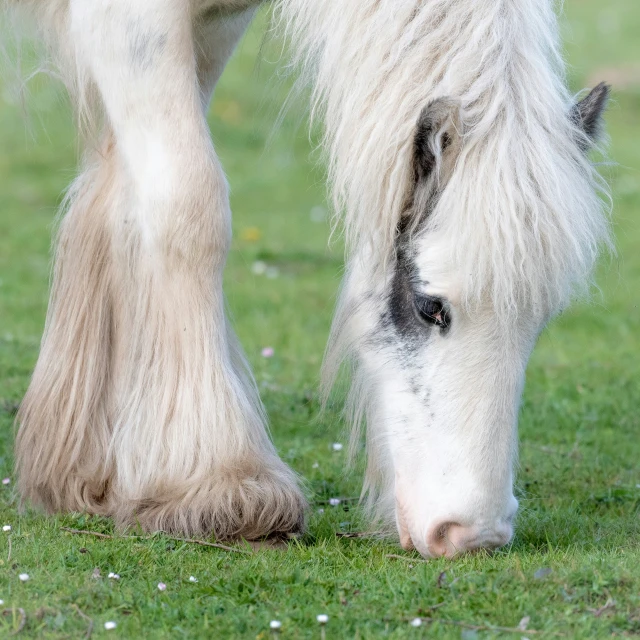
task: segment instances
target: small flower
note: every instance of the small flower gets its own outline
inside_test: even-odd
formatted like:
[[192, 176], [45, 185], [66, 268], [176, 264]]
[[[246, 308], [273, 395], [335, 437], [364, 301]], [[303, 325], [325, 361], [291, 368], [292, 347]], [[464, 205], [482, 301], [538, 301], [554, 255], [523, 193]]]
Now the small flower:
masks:
[[197, 583], [198, 581], [198, 579], [196, 577], [192, 576], [189, 577], [189, 582], [193, 583]]
[[328, 624], [327, 623], [330, 617], [326, 614], [318, 614], [316, 618], [318, 623], [322, 625]]
[[343, 444], [341, 443], [333, 443], [332, 448], [335, 452], [340, 451], [343, 449]]
[[330, 498], [329, 500], [329, 504], [334, 507], [339, 505], [341, 501], [339, 498]]
[[4, 600], [0, 599], [0, 606], [4, 605]]
[[261, 238], [262, 234], [260, 230], [256, 227], [245, 227], [241, 232], [241, 239], [248, 242], [256, 242]]
[[114, 621], [108, 621], [104, 623], [104, 628], [107, 630], [112, 630], [116, 628], [117, 627], [117, 623]]
[[158, 590], [163, 591], [165, 591], [167, 587], [165, 583], [161, 582], [157, 585]]
[[323, 514], [324, 512], [324, 508], [318, 508], [317, 512], [320, 514]]
[[118, 574], [111, 572], [108, 574], [108, 578], [111, 579], [115, 580], [119, 580], [120, 578], [119, 574]]
[[530, 616], [524, 616], [520, 621], [517, 628], [522, 631], [526, 631], [528, 625], [530, 621]]
[[3, 479], [2, 482], [3, 485], [9, 485], [11, 481], [12, 480], [8, 477], [7, 477]]
[[2, 528], [2, 529], [4, 532], [8, 532], [11, 531], [12, 528], [11, 525], [4, 525]]
[[19, 577], [20, 581], [25, 582], [29, 580], [29, 575], [25, 573], [21, 573], [23, 574], [19, 574]]
[[547, 567], [543, 567], [535, 571], [534, 575], [534, 579], [539, 580], [543, 579], [550, 575], [552, 573], [552, 569]]
[[263, 275], [266, 271], [268, 267], [268, 265], [263, 261], [259, 260], [255, 262], [254, 262], [251, 269], [254, 274], [257, 275]]
[[262, 357], [267, 358], [272, 358], [275, 352], [273, 348], [274, 347], [267, 346], [262, 349], [261, 352]]
[[318, 462], [314, 462], [312, 466], [313, 469], [318, 469], [320, 465], [319, 464]]
[[270, 629], [274, 630], [278, 630], [281, 628], [282, 624], [280, 621], [276, 620], [272, 620], [270, 623]]
[[422, 621], [421, 618], [414, 618], [410, 623], [412, 627], [419, 627], [422, 625]]

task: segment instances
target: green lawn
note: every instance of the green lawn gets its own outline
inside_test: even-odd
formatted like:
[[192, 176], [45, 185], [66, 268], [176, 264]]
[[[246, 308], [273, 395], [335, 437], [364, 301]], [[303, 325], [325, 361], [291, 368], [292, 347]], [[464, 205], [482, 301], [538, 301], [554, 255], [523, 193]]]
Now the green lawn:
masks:
[[[320, 638], [316, 614], [328, 613], [327, 638], [417, 637], [484, 638], [510, 634], [491, 627], [515, 627], [527, 616], [529, 629], [512, 637], [602, 638], [640, 636], [640, 36], [640, 4], [635, 0], [566, 0], [566, 34], [572, 86], [577, 90], [595, 79], [620, 79], [607, 119], [616, 167], [611, 168], [619, 255], [601, 266], [598, 279], [603, 294], [590, 306], [576, 306], [544, 332], [530, 364], [520, 424], [521, 449], [517, 491], [522, 505], [515, 542], [494, 555], [426, 562], [390, 541], [337, 537], [336, 532], [367, 530], [354, 501], [346, 508], [325, 505], [330, 497], [355, 497], [360, 489], [361, 460], [352, 473], [345, 472], [345, 451], [333, 452], [330, 443], [347, 441], [339, 416], [339, 401], [319, 420], [317, 394], [318, 373], [342, 268], [340, 239], [330, 247], [322, 172], [315, 167], [302, 105], [294, 105], [274, 135], [273, 126], [288, 87], [278, 76], [278, 43], [267, 43], [260, 57], [264, 20], [259, 21], [240, 47], [218, 89], [209, 122], [233, 189], [234, 241], [226, 276], [227, 294], [237, 330], [255, 369], [280, 455], [307, 479], [313, 502], [307, 535], [284, 550], [232, 552], [180, 542], [165, 537], [108, 539], [65, 533], [62, 526], [114, 534], [110, 522], [81, 515], [47, 518], [32, 512], [20, 513], [12, 483], [0, 486], [0, 524], [13, 527], [0, 535], [0, 637], [81, 638], [93, 620], [93, 635], [117, 638], [270, 638], [269, 620], [282, 621], [281, 638]], [[43, 78], [32, 82], [31, 108], [26, 119], [8, 76], [0, 79], [0, 477], [12, 478], [13, 417], [35, 361], [46, 308], [50, 235], [60, 195], [73, 174], [77, 148], [73, 127], [59, 91]], [[252, 273], [257, 260], [277, 269], [277, 278]], [[413, 629], [408, 621], [419, 615], [433, 617], [434, 623]], [[275, 348], [274, 358], [260, 357], [264, 346]], [[118, 628], [106, 632], [104, 622], [115, 621]]]

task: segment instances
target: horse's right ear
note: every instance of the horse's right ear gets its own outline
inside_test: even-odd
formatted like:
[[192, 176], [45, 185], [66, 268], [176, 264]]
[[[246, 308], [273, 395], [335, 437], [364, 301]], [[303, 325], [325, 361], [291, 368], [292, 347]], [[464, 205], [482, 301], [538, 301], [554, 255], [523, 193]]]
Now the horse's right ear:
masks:
[[418, 119], [414, 142], [414, 149], [413, 160], [415, 176], [417, 182], [425, 180], [434, 175], [440, 178], [447, 178], [449, 173], [452, 169], [460, 147], [462, 132], [462, 123], [460, 101], [449, 97], [442, 97], [434, 100], [424, 107]]
[[584, 135], [579, 141], [580, 146], [583, 151], [587, 152], [593, 144], [597, 143], [602, 134], [604, 126], [603, 121], [603, 113], [606, 109], [610, 95], [611, 87], [602, 81], [584, 98], [572, 107], [570, 116], [574, 124], [581, 130]]

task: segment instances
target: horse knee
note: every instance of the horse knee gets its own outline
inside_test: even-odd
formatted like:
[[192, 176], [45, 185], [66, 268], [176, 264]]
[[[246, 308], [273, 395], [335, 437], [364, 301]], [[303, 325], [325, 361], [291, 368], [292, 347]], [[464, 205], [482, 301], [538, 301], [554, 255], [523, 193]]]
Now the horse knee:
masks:
[[[226, 180], [212, 148], [207, 149], [205, 145], [195, 144], [190, 158], [168, 146], [152, 145], [140, 150], [135, 165], [127, 166], [126, 173], [130, 186], [128, 203], [119, 214], [118, 230], [125, 247], [132, 241], [139, 247], [140, 254], [153, 257], [175, 268], [182, 266], [221, 270], [227, 255], [231, 239], [231, 218]], [[201, 146], [200, 152], [194, 149]]]

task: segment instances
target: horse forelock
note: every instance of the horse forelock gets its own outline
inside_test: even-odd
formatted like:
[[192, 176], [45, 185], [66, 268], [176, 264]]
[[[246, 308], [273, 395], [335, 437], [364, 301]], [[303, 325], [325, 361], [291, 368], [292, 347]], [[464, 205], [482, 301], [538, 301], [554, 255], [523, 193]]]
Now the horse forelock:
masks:
[[601, 247], [611, 242], [602, 194], [607, 195], [606, 185], [574, 140], [580, 134], [569, 116], [573, 101], [566, 87], [553, 0], [468, 0], [463, 2], [448, 0], [370, 0], [354, 3], [320, 3], [309, 0], [280, 0], [280, 10], [305, 66], [304, 78], [315, 77], [315, 110], [325, 118], [324, 142], [338, 224], [343, 222], [348, 251], [358, 253], [366, 243], [383, 269], [393, 256], [400, 218], [413, 180], [411, 160], [416, 123], [421, 109], [432, 99], [448, 95], [460, 101], [464, 123], [463, 142], [453, 174], [425, 225], [446, 230], [457, 270], [463, 275], [462, 290], [467, 304], [489, 299], [504, 317], [531, 305], [559, 309], [579, 290], [587, 290], [592, 268]]

